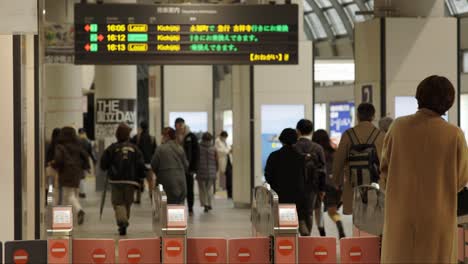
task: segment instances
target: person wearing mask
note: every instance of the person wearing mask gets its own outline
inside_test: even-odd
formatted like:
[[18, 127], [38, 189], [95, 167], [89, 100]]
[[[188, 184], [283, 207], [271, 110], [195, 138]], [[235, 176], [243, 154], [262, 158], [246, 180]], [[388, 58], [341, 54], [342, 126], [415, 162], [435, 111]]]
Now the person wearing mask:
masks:
[[354, 127], [346, 131], [342, 136], [337, 150], [334, 156], [333, 169], [333, 179], [336, 188], [343, 191], [342, 197], [343, 207], [343, 212], [346, 216], [352, 214], [353, 210], [353, 200], [354, 190], [351, 181], [351, 173], [349, 167], [348, 155], [352, 147], [359, 144], [366, 144], [373, 145], [375, 148], [378, 160], [380, 160], [384, 136], [382, 132], [371, 123], [375, 117], [375, 109], [373, 105], [368, 103], [363, 103], [358, 106], [357, 113], [358, 124]]
[[385, 206], [385, 216], [381, 259], [381, 263], [457, 263], [457, 193], [464, 188], [468, 181], [468, 150], [466, 140], [461, 129], [447, 122], [441, 117], [452, 107], [456, 95], [454, 87], [447, 78], [433, 75], [425, 79], [418, 85], [416, 93], [419, 109], [415, 114], [396, 119], [390, 129], [385, 139], [381, 163], [382, 181], [386, 193]]
[[[143, 155], [144, 161], [148, 170], [151, 175], [145, 176], [147, 175], [141, 177], [140, 186], [141, 187], [136, 189], [136, 199], [135, 203], [140, 205], [141, 201], [141, 194], [144, 190], [144, 178], [153, 179], [154, 177], [151, 170], [151, 160], [154, 154], [157, 147], [156, 139], [149, 134], [149, 127], [147, 121], [141, 121], [138, 130], [138, 134], [133, 137], [131, 141], [134, 144], [139, 148]], [[152, 180], [148, 183], [150, 187], [153, 181]]]
[[379, 126], [379, 128], [382, 132], [387, 133], [393, 121], [394, 120], [390, 117], [384, 117], [380, 119], [378, 124]]
[[187, 192], [186, 174], [189, 166], [183, 149], [176, 141], [176, 134], [175, 130], [169, 127], [163, 128], [161, 143], [162, 143], [156, 150], [151, 162], [152, 169], [156, 175], [157, 182], [163, 186], [167, 196], [167, 204], [183, 204], [186, 198]]
[[[78, 128], [78, 133], [82, 146], [88, 154], [90, 158], [90, 162], [92, 162], [93, 166], [96, 164], [97, 160], [94, 153], [92, 145], [92, 143], [88, 138], [87, 134], [84, 128], [80, 128], [79, 130]], [[85, 178], [83, 178], [80, 182], [79, 193], [79, 197], [82, 198], [86, 198], [85, 187]]]
[[76, 196], [78, 192], [80, 181], [85, 176], [85, 171], [90, 169], [89, 157], [85, 150], [83, 149], [78, 137], [75, 129], [71, 127], [65, 127], [61, 129], [58, 143], [55, 149], [54, 156], [53, 167], [58, 171], [59, 183], [62, 189], [62, 205], [71, 205], [76, 213], [79, 225], [83, 225], [85, 213], [79, 201]]
[[226, 174], [227, 164], [228, 166], [229, 155], [231, 151], [226, 141], [228, 137], [228, 133], [226, 131], [222, 131], [215, 141], [215, 147], [217, 154], [218, 160], [218, 164], [217, 181], [219, 185], [218, 187], [222, 188], [223, 189], [227, 189], [228, 184]]
[[200, 201], [202, 207], [203, 205], [205, 213], [212, 209], [213, 190], [216, 179], [217, 168], [218, 162], [217, 154], [216, 150], [213, 145], [213, 136], [207, 132], [202, 135], [202, 141], [200, 145], [200, 164], [198, 172], [196, 178], [198, 182]]
[[197, 136], [190, 131], [190, 127], [185, 124], [185, 120], [179, 117], [175, 121], [176, 135], [177, 139], [177, 143], [183, 147], [188, 163], [188, 168], [186, 176], [187, 192], [187, 201], [189, 213], [189, 216], [193, 216], [194, 194], [194, 178], [198, 172], [200, 155], [200, 149]]
[[[329, 216], [336, 225], [338, 230], [339, 237], [340, 239], [346, 237], [340, 215], [338, 212], [338, 208], [340, 204], [341, 198], [341, 192], [334, 187], [334, 183], [332, 181], [333, 167], [334, 155], [336, 151], [331, 144], [331, 140], [328, 134], [325, 130], [321, 129], [313, 133], [312, 141], [320, 145], [323, 149], [325, 154], [326, 174], [325, 191], [326, 193], [324, 201], [324, 206], [327, 211]], [[322, 236], [326, 236], [325, 230], [324, 228]]]
[[286, 128], [281, 133], [279, 139], [282, 144], [282, 148], [271, 153], [267, 160], [265, 168], [265, 176], [266, 180], [274, 191], [278, 194], [279, 199], [279, 203], [289, 203], [296, 204], [296, 207], [300, 224], [299, 230], [302, 236], [307, 236], [311, 234], [306, 224], [306, 218], [310, 218], [312, 200], [316, 197], [311, 195], [305, 190], [307, 189], [305, 177], [305, 155], [298, 152], [294, 146], [297, 141], [297, 131], [291, 128]]
[[310, 236], [313, 225], [313, 219], [314, 207], [315, 209], [315, 216], [317, 225], [320, 233], [325, 233], [323, 225], [321, 225], [323, 218], [320, 206], [325, 194], [325, 175], [324, 171], [325, 159], [323, 148], [319, 145], [311, 140], [312, 139], [313, 125], [312, 121], [305, 119], [301, 119], [296, 126], [296, 130], [298, 137], [297, 143], [295, 145], [296, 150], [301, 154], [305, 156], [309, 156], [316, 163], [317, 167], [312, 169], [316, 170], [314, 173], [318, 178], [316, 182], [310, 181], [315, 184], [309, 184], [305, 190], [306, 191], [307, 201], [305, 204], [304, 216], [300, 216], [299, 223], [301, 234], [305, 236]]
[[100, 164], [102, 170], [107, 171], [110, 183], [112, 188], [111, 195], [112, 204], [114, 208], [116, 221], [119, 233], [122, 236], [126, 235], [129, 223], [131, 207], [133, 203], [135, 188], [139, 188], [139, 178], [144, 177], [146, 168], [142, 154], [138, 147], [130, 142], [130, 138], [131, 128], [125, 124], [120, 124], [117, 129], [115, 134], [117, 142], [110, 145], [103, 153]]

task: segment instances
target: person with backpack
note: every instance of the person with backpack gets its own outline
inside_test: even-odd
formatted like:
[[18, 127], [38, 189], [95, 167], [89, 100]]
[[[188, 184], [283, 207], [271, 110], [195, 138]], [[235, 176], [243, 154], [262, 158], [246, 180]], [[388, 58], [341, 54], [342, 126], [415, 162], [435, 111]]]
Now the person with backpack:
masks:
[[[326, 173], [325, 190], [326, 194], [323, 202], [324, 206], [327, 211], [330, 218], [336, 225], [338, 230], [338, 234], [340, 239], [346, 237], [344, 230], [343, 224], [338, 209], [341, 205], [341, 192], [335, 188], [333, 183], [331, 179], [333, 173], [333, 169], [334, 157], [336, 151], [332, 144], [328, 133], [325, 130], [321, 129], [313, 133], [312, 141], [318, 144], [323, 148], [325, 153]], [[321, 231], [321, 236], [326, 236], [325, 228], [322, 233]]]
[[299, 231], [302, 236], [310, 236], [310, 229], [306, 221], [312, 222], [313, 207], [315, 196], [312, 191], [312, 187], [309, 183], [309, 179], [306, 180], [306, 156], [298, 152], [294, 146], [298, 139], [296, 130], [290, 128], [286, 128], [281, 133], [279, 139], [282, 144], [282, 148], [271, 153], [267, 160], [265, 168], [265, 176], [266, 180], [274, 191], [278, 194], [279, 199], [279, 203], [287, 203], [296, 204], [296, 208], [300, 224]]
[[455, 88], [447, 78], [433, 75], [426, 78], [417, 86], [416, 95], [419, 110], [414, 114], [396, 119], [392, 125], [385, 139], [381, 163], [382, 181], [386, 196], [384, 229], [382, 246], [381, 263], [457, 263], [457, 202], [457, 193], [464, 188], [468, 181], [468, 148], [463, 131], [458, 127], [445, 121], [442, 117], [454, 104], [457, 94]]
[[200, 163], [199, 170], [196, 177], [198, 183], [200, 200], [201, 206], [205, 207], [204, 208], [204, 212], [206, 213], [212, 209], [212, 201], [214, 193], [215, 184], [218, 165], [217, 153], [215, 148], [213, 145], [213, 136], [207, 132], [202, 135], [202, 141], [200, 145]]
[[[151, 179], [155, 178], [152, 174], [151, 165], [151, 160], [154, 154], [157, 147], [156, 139], [149, 134], [149, 127], [147, 121], [141, 121], [138, 130], [138, 134], [133, 137], [131, 141], [134, 144], [139, 148], [143, 155], [144, 161], [149, 173], [152, 175], [142, 175], [140, 182], [140, 188], [136, 188], [136, 198], [135, 203], [140, 205], [141, 201], [141, 194], [144, 190], [145, 182], [144, 184], [144, 178]], [[149, 181], [148, 183], [150, 187], [153, 181]]]
[[186, 175], [189, 165], [185, 155], [184, 150], [176, 141], [176, 133], [174, 129], [170, 127], [163, 128], [162, 134], [161, 145], [156, 150], [151, 162], [152, 169], [156, 175], [157, 182], [162, 185], [167, 196], [167, 204], [178, 204], [183, 205], [187, 195], [187, 190]]
[[85, 213], [77, 197], [80, 180], [85, 176], [85, 171], [90, 169], [89, 157], [85, 150], [83, 149], [78, 137], [75, 129], [71, 127], [63, 127], [60, 132], [58, 143], [55, 148], [54, 155], [54, 159], [51, 163], [53, 168], [57, 170], [58, 173], [59, 185], [62, 189], [62, 205], [72, 205], [73, 209], [77, 216], [78, 224], [81, 225], [84, 223], [84, 219]]
[[373, 105], [369, 103], [363, 103], [358, 106], [357, 113], [358, 124], [354, 127], [348, 130], [343, 134], [334, 158], [333, 171], [333, 179], [337, 189], [342, 190], [343, 212], [346, 216], [353, 213], [354, 188], [363, 185], [368, 185], [379, 182], [379, 163], [384, 137], [384, 133], [372, 124], [375, 117], [375, 109]]
[[100, 160], [101, 169], [107, 172], [112, 189], [111, 196], [112, 204], [114, 208], [116, 220], [118, 227], [119, 234], [123, 236], [127, 234], [127, 230], [129, 223], [131, 207], [134, 201], [134, 195], [135, 189], [140, 187], [139, 182], [141, 177], [144, 177], [146, 169], [143, 155], [136, 145], [130, 143], [130, 136], [131, 128], [125, 124], [120, 124], [116, 131], [116, 136], [117, 142], [109, 146], [104, 152]]
[[306, 162], [306, 185], [304, 190], [305, 192], [306, 200], [304, 210], [299, 218], [299, 229], [302, 236], [310, 236], [312, 231], [314, 210], [315, 208], [315, 217], [318, 228], [321, 235], [325, 233], [324, 229], [322, 212], [320, 206], [325, 194], [325, 159], [323, 147], [312, 141], [313, 124], [312, 121], [305, 119], [301, 119], [296, 126], [296, 131], [298, 135], [298, 139], [295, 148], [300, 154], [304, 155]]

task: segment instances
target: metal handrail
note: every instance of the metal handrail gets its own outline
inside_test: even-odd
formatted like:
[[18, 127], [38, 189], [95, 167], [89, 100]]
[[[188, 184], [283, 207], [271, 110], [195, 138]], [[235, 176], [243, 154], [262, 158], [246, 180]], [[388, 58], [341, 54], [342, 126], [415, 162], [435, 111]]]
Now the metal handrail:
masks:
[[251, 218], [254, 236], [273, 236], [275, 232], [275, 229], [279, 227], [279, 216], [278, 212], [279, 208], [279, 198], [275, 191], [271, 189], [269, 184], [266, 183], [261, 186], [255, 187], [254, 191], [252, 207], [251, 214]]
[[152, 197], [153, 215], [153, 230], [157, 236], [162, 237], [164, 232], [167, 228], [167, 196], [164, 190], [162, 185], [158, 185], [154, 188]]

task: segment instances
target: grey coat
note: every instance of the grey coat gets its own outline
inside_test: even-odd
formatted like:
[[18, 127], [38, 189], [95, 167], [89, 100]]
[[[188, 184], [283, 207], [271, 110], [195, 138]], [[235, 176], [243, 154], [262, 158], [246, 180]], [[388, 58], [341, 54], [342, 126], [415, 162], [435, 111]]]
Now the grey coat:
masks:
[[172, 140], [163, 144], [157, 148], [151, 162], [152, 168], [156, 175], [158, 183], [162, 185], [167, 195], [169, 204], [182, 204], [185, 199], [187, 191], [185, 174], [188, 168], [188, 163], [186, 159], [184, 151], [182, 147]]
[[216, 180], [217, 168], [216, 149], [211, 144], [202, 142], [200, 145], [200, 156], [199, 169], [197, 175], [197, 180]]

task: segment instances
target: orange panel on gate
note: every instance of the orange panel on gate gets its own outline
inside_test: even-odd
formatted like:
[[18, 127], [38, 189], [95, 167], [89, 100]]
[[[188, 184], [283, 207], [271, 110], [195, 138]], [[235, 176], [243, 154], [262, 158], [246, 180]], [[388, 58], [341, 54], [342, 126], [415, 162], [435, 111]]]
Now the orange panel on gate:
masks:
[[149, 238], [147, 239], [125, 239], [119, 241], [119, 263], [140, 264], [160, 264], [160, 238]]
[[464, 247], [465, 241], [463, 228], [462, 227], [458, 227], [458, 259], [460, 262], [464, 262], [464, 256], [465, 258], [464, 251]]
[[230, 264], [239, 263], [256, 263], [254, 264], [263, 263], [270, 263], [270, 238], [251, 237], [253, 238], [246, 238], [230, 239], [228, 242], [228, 258]]
[[110, 239], [73, 239], [72, 247], [73, 255], [73, 263], [78, 263], [101, 264], [115, 264], [115, 244], [114, 240]]
[[292, 263], [290, 264], [296, 263], [297, 238], [295, 237], [283, 237], [279, 236], [275, 238], [275, 263]]
[[357, 238], [344, 238], [340, 240], [340, 247], [341, 263], [357, 263], [376, 264], [380, 263], [380, 250], [379, 245], [380, 241], [379, 237], [361, 237]]
[[167, 237], [169, 238], [163, 238], [163, 258], [162, 262], [166, 264], [177, 264], [184, 263], [185, 261], [185, 238], [171, 238]]
[[227, 263], [227, 240], [220, 238], [188, 238], [187, 241], [187, 263], [191, 264], [194, 263], [198, 263], [202, 264], [209, 263]]
[[336, 263], [337, 261], [336, 242], [336, 238], [330, 237], [299, 237], [298, 241], [299, 257], [299, 263], [307, 264], [318, 263]]
[[48, 242], [48, 263], [51, 264], [66, 264], [70, 263], [69, 240], [67, 239], [49, 239]]

